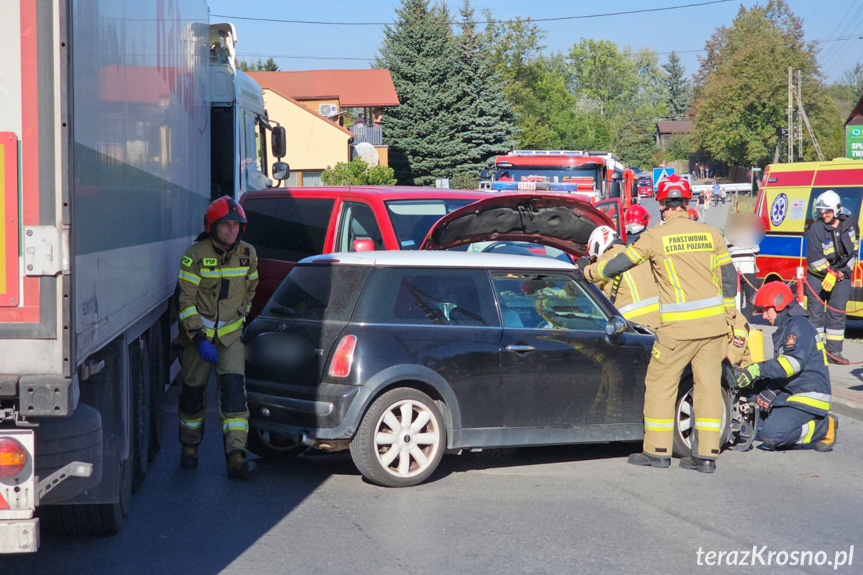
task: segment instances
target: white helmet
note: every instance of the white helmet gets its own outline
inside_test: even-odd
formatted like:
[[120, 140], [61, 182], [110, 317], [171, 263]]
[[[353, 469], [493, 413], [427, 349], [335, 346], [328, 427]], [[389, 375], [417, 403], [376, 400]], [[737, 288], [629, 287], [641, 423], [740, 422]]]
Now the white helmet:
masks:
[[841, 208], [841, 200], [838, 194], [832, 190], [827, 190], [818, 196], [813, 207], [814, 211], [821, 213], [828, 211], [833, 211], [834, 216], [839, 216]]
[[602, 255], [614, 242], [617, 238], [617, 232], [609, 226], [602, 225], [594, 229], [589, 238], [588, 243], [588, 256], [592, 258]]

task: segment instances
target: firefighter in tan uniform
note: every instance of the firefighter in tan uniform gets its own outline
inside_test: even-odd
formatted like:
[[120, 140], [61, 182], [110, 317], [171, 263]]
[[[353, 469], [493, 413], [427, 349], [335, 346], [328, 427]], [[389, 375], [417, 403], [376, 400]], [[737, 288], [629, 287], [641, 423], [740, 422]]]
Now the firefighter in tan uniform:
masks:
[[645, 431], [643, 452], [629, 456], [629, 463], [664, 468], [669, 466], [673, 443], [675, 404], [682, 372], [691, 362], [695, 381], [693, 394], [695, 422], [690, 456], [681, 460], [681, 467], [708, 473], [715, 471], [715, 460], [719, 453], [723, 403], [721, 391], [722, 362], [726, 355], [729, 329], [735, 318], [736, 275], [722, 235], [712, 227], [690, 220], [685, 210], [691, 199], [691, 192], [687, 181], [673, 175], [660, 182], [657, 198], [666, 224], [649, 229], [632, 245], [602, 266], [585, 268], [585, 278], [596, 283], [604, 282], [648, 260], [659, 289], [661, 321], [645, 381], [644, 427]]
[[212, 367], [216, 368], [220, 417], [227, 463], [227, 473], [232, 478], [246, 478], [254, 468], [254, 464], [247, 460], [247, 440], [249, 428], [244, 373], [244, 345], [240, 339], [245, 318], [249, 312], [258, 282], [257, 257], [254, 247], [239, 239], [240, 233], [245, 231], [246, 221], [244, 210], [231, 198], [224, 196], [211, 203], [204, 218], [205, 233], [184, 253], [179, 272], [179, 318], [181, 325], [179, 341], [183, 348], [181, 358], [182, 372], [181, 376], [182, 386], [179, 402], [179, 433], [182, 446], [181, 467], [196, 468], [198, 464], [198, 447], [202, 441], [206, 406], [206, 389]]
[[[649, 264], [645, 263], [614, 277], [610, 280], [598, 282], [601, 290], [617, 308], [624, 318], [632, 322], [644, 325], [654, 330], [660, 327], [659, 292]], [[618, 240], [616, 232], [607, 226], [599, 226], [591, 234], [588, 244], [588, 255], [591, 259], [598, 258], [596, 263], [587, 268], [598, 276], [607, 264], [617, 256], [624, 253], [627, 246]]]

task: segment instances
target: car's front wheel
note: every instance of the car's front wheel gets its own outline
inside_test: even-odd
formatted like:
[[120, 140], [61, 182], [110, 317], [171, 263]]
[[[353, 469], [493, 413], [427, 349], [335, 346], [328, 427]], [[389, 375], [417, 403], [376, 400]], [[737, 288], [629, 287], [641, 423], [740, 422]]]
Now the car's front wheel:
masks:
[[432, 399], [422, 392], [409, 388], [398, 388], [382, 394], [370, 407], [364, 416], [357, 432], [350, 444], [351, 456], [359, 471], [371, 482], [387, 487], [406, 487], [422, 483], [434, 472], [441, 460], [446, 446], [446, 432], [440, 410]]
[[[673, 450], [673, 455], [680, 457], [688, 457], [691, 453], [691, 441], [694, 430], [695, 421], [693, 405], [693, 378], [689, 376], [681, 382], [676, 405]], [[730, 418], [731, 408], [729, 391], [722, 387], [722, 402], [723, 408], [721, 424], [720, 447], [728, 441], [730, 433]]]

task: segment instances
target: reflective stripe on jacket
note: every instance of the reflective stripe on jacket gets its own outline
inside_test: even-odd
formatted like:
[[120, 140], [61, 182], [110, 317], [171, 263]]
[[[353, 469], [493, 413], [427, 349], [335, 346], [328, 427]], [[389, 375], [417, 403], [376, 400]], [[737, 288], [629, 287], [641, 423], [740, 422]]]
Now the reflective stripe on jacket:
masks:
[[798, 304], [793, 303], [787, 312], [780, 314], [777, 320], [777, 331], [773, 334], [774, 352], [774, 359], [767, 360], [759, 364], [761, 377], [781, 381], [784, 389], [775, 402], [773, 406], [789, 406], [817, 415], [825, 415], [830, 408], [831, 396], [830, 378], [827, 365], [827, 358], [824, 346], [808, 317], [808, 312]]
[[[615, 278], [601, 283], [600, 288], [607, 297], [611, 298], [614, 284], [618, 282], [618, 289], [614, 304], [623, 317], [633, 322], [648, 326], [652, 329], [658, 329], [660, 324], [659, 309], [659, 292], [649, 264], [637, 266]], [[626, 244], [615, 244], [601, 256], [597, 262], [587, 269], [603, 267], [612, 259], [626, 250]]]
[[854, 219], [842, 216], [836, 229], [820, 220], [815, 221], [807, 232], [807, 270], [822, 279], [830, 268], [834, 272], [841, 271], [850, 278], [853, 273], [856, 257], [859, 247], [859, 234]]
[[601, 283], [640, 264], [649, 261], [659, 294], [660, 332], [669, 337], [680, 340], [703, 339], [726, 334], [736, 315], [737, 275], [721, 234], [711, 226], [690, 220], [685, 211], [668, 211], [664, 225], [647, 229], [634, 244], [627, 247], [602, 266], [589, 266], [585, 271], [585, 277], [592, 282]]
[[195, 243], [184, 254], [178, 275], [179, 291], [179, 319], [185, 334], [192, 340], [198, 332], [211, 341], [218, 341], [227, 346], [240, 337], [245, 316], [248, 315], [258, 282], [256, 250], [248, 243], [241, 241], [231, 250], [224, 251], [215, 244], [211, 237]]

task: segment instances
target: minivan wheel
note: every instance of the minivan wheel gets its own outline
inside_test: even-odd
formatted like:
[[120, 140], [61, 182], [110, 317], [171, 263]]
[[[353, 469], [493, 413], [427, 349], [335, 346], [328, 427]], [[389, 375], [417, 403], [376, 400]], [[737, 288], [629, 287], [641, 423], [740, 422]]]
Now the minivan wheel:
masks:
[[350, 452], [355, 465], [366, 479], [379, 485], [391, 487], [406, 487], [422, 483], [434, 472], [441, 460], [446, 446], [446, 433], [440, 411], [432, 399], [423, 393], [411, 388], [398, 388], [385, 393], [374, 402], [365, 414], [357, 432], [350, 444]]
[[[693, 378], [689, 376], [681, 382], [677, 399], [675, 413], [673, 449], [673, 455], [677, 457], [689, 457], [691, 453], [691, 442], [695, 421], [693, 409]], [[729, 440], [730, 428], [730, 417], [731, 409], [729, 392], [723, 386], [722, 391], [723, 407], [720, 442], [720, 448]]]

